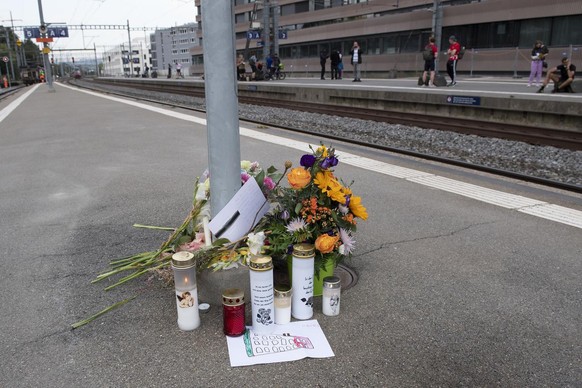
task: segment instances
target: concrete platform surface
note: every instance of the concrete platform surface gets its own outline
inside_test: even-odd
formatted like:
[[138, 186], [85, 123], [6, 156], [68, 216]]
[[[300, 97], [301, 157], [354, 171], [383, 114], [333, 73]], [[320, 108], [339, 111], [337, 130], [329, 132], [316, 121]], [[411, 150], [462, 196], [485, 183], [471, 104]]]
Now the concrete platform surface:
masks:
[[[207, 167], [206, 128], [190, 113], [155, 107], [154, 111], [132, 101], [131, 105], [56, 85], [56, 93], [47, 93], [45, 85], [36, 88], [15, 107], [16, 98], [0, 102], [0, 274], [0, 349], [0, 387], [191, 387], [274, 386], [289, 387], [562, 386], [579, 386], [582, 379], [582, 228], [575, 225], [582, 211], [582, 196], [544, 189], [536, 186], [337, 143], [338, 150], [355, 156], [341, 158], [335, 172], [348, 183], [354, 178], [353, 192], [361, 195], [371, 217], [358, 225], [356, 254], [351, 263], [359, 275], [359, 284], [344, 293], [339, 317], [323, 317], [318, 299], [315, 314], [336, 356], [332, 358], [238, 368], [230, 368], [220, 306], [213, 306], [196, 332], [178, 331], [173, 293], [156, 280], [137, 281], [109, 292], [89, 283], [112, 259], [159, 246], [167, 233], [134, 229], [132, 223], [172, 226], [180, 224], [190, 206], [193, 180]], [[248, 127], [241, 131], [241, 158], [281, 166], [287, 159], [297, 164], [301, 154], [293, 145], [319, 142], [318, 137], [293, 136], [279, 130]], [[473, 190], [503, 198], [520, 195], [528, 205], [508, 207], [450, 192], [461, 184], [470, 183]], [[69, 325], [119, 300], [138, 293], [138, 299], [80, 329], [71, 331]], [[573, 225], [529, 213], [549, 204], [565, 209]], [[447, 178], [450, 190], [429, 185], [425, 180], [433, 176]]]

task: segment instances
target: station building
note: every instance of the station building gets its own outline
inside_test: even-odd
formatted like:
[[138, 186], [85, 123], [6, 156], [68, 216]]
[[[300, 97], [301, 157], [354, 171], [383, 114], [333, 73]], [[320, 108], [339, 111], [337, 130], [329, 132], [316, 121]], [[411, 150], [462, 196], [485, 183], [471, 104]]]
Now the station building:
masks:
[[[550, 66], [557, 65], [564, 54], [570, 56], [574, 64], [582, 65], [582, 3], [578, 0], [281, 0], [233, 0], [237, 53], [265, 58], [264, 38], [249, 40], [247, 49], [247, 31], [252, 30], [263, 31], [264, 20], [268, 20], [272, 32], [274, 19], [277, 31], [284, 31], [287, 39], [278, 39], [279, 34], [271, 35], [270, 41], [278, 40], [275, 45], [269, 45], [270, 52], [275, 46], [289, 74], [314, 75], [320, 71], [319, 54], [322, 49], [338, 49], [347, 55], [354, 41], [358, 41], [364, 52], [362, 70], [365, 76], [388, 76], [403, 72], [415, 72], [423, 67], [421, 51], [433, 33], [437, 6], [441, 12], [442, 38], [439, 45], [439, 69], [444, 70], [447, 58], [444, 53], [448, 47], [448, 37], [454, 34], [467, 51], [458, 68], [459, 72], [484, 73], [504, 73], [529, 72], [531, 48], [536, 40], [542, 40], [550, 50], [548, 61]], [[203, 74], [203, 45], [201, 0], [194, 0], [198, 13], [198, 45], [190, 49], [192, 63], [190, 73]], [[351, 71], [349, 60], [344, 59], [345, 69]], [[263, 17], [267, 9], [271, 12], [269, 20]]]
[[178, 62], [182, 63], [182, 73], [188, 76], [191, 63], [191, 49], [196, 47], [199, 41], [198, 36], [201, 32], [196, 23], [189, 23], [179, 26], [157, 30], [152, 34], [150, 34], [152, 66], [159, 74], [166, 74], [169, 63], [175, 70], [175, 66]]

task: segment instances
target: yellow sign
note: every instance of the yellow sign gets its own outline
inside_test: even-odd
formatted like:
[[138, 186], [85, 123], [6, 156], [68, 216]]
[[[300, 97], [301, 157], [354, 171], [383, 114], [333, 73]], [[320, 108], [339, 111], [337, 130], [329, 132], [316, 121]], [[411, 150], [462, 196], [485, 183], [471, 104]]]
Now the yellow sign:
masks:
[[16, 43], [19, 48], [22, 44], [22, 42], [19, 38], [16, 42]]
[[51, 51], [49, 47], [44, 47], [42, 50], [43, 54], [49, 54]]

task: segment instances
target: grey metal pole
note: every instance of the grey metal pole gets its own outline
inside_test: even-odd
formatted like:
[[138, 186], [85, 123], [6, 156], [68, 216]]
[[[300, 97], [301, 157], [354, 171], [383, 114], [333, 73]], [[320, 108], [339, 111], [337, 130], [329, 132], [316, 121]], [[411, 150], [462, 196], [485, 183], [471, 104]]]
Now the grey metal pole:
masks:
[[211, 215], [215, 215], [221, 210], [240, 188], [240, 138], [238, 114], [237, 84], [235, 74], [234, 14], [232, 1], [202, 0], [202, 26], [204, 39], [203, 44], [205, 84], [205, 92], [207, 111], [207, 125], [208, 155], [212, 198], [211, 203]]
[[270, 53], [270, 10], [271, 8], [269, 0], [264, 0], [263, 3], [263, 43], [264, 41], [263, 50], [263, 58], [265, 59]]
[[[51, 65], [48, 56], [49, 47], [47, 42], [43, 42], [43, 61], [45, 70], [45, 74], [49, 92], [55, 92], [54, 85], [53, 87], [52, 70]], [[39, 13], [40, 19], [40, 25], [45, 27], [45, 23], [43, 13], [42, 4], [41, 0], [38, 0]], [[46, 38], [46, 33], [41, 33], [41, 38]]]
[[96, 46], [94, 42], [94, 48], [95, 66], [95, 77], [99, 77], [99, 71], [97, 55], [96, 50]]
[[127, 20], [128, 39], [129, 41], [129, 58], [130, 74], [133, 79], [133, 64], [132, 51], [131, 40], [130, 27], [129, 20]]
[[519, 51], [519, 47], [516, 47], [515, 53], [514, 62], [513, 66], [514, 70], [513, 78], [515, 79], [519, 78], [517, 72], [518, 61]]
[[280, 11], [278, 5], [277, 0], [271, 0], [273, 1], [272, 5], [273, 17], [273, 52], [278, 54], [279, 52], [279, 15]]
[[[13, 60], [12, 62], [11, 51], [10, 38], [8, 29], [5, 28], [6, 38], [7, 45], [7, 49], [9, 54], [8, 57], [9, 57], [10, 67], [13, 81], [14, 80], [16, 80], [16, 75], [14, 71]], [[13, 33], [13, 29], [9, 32]]]
[[[442, 38], [442, 32], [443, 10], [440, 4], [440, 0], [434, 0], [433, 19], [433, 31], [437, 48], [442, 51], [443, 47], [437, 47], [441, 44]], [[435, 60], [435, 74], [439, 74], [439, 57], [438, 54]]]

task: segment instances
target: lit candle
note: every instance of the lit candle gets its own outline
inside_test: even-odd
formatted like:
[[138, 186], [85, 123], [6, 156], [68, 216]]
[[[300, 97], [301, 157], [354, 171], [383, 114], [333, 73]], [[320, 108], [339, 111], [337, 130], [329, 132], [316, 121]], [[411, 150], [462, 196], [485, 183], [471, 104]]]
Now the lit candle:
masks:
[[206, 246], [211, 246], [212, 243], [211, 238], [211, 234], [208, 226], [209, 222], [209, 221], [208, 217], [203, 217], [203, 223], [205, 242]]
[[196, 271], [194, 255], [188, 252], [183, 251], [174, 254], [172, 257], [172, 267], [174, 274], [174, 278], [176, 299], [178, 320], [177, 319], [178, 326], [181, 330], [188, 331], [196, 329], [200, 324], [200, 320], [198, 308], [198, 301], [196, 279]]

